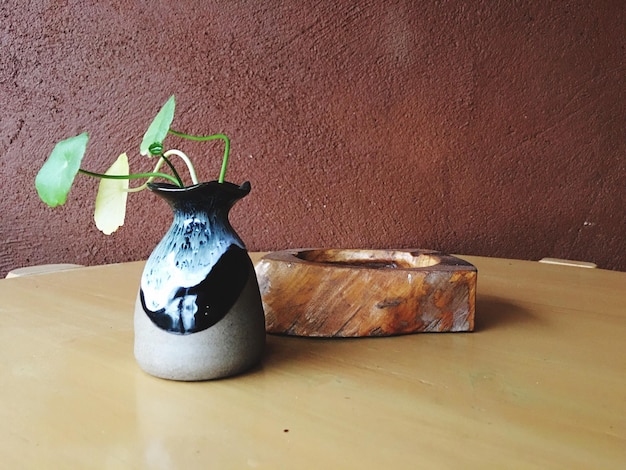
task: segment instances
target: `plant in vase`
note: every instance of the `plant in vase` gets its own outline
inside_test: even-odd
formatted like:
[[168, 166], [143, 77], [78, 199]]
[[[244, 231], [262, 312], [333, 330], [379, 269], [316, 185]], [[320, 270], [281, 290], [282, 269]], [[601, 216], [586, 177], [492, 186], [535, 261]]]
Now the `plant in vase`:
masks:
[[[77, 173], [100, 179], [94, 215], [97, 227], [108, 235], [123, 225], [128, 193], [148, 189], [163, 198], [172, 208], [174, 219], [168, 231], [148, 258], [141, 278], [134, 316], [135, 341], [134, 350], [137, 361], [144, 370], [152, 375], [175, 380], [205, 380], [237, 374], [251, 367], [260, 360], [265, 342], [265, 328], [262, 304], [254, 269], [243, 242], [229, 223], [228, 214], [232, 206], [251, 191], [249, 182], [239, 185], [224, 181], [231, 142], [225, 135], [194, 136], [171, 129], [175, 108], [175, 99], [173, 95], [161, 109], [146, 132], [140, 146], [140, 154], [158, 159], [151, 172], [130, 173], [127, 154], [123, 152], [105, 173], [97, 173], [83, 169], [81, 165], [87, 147], [88, 135], [84, 133], [58, 143], [38, 173], [35, 183], [40, 198], [51, 207], [65, 203]], [[193, 166], [188, 156], [178, 149], [164, 150], [163, 143], [168, 134], [195, 141], [223, 140], [225, 147], [219, 180], [199, 183]], [[172, 156], [181, 159], [187, 167], [193, 184], [186, 187], [172, 161]], [[145, 180], [141, 185], [131, 188], [128, 181], [137, 179]], [[170, 173], [160, 171], [165, 164]]]

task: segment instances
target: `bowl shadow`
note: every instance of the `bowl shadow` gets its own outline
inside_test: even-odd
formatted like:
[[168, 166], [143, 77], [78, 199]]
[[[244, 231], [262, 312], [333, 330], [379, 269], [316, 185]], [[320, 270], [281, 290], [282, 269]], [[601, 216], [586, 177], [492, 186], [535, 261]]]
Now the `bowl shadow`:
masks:
[[[265, 368], [274, 367], [284, 362], [298, 362], [307, 357], [324, 354], [327, 348], [336, 348], [341, 343], [364, 340], [389, 340], [395, 336], [359, 338], [330, 338], [294, 336], [268, 333], [266, 337], [267, 341], [262, 362], [249, 370], [244, 374], [252, 374], [261, 373]], [[507, 300], [493, 296], [477, 295], [474, 332], [480, 332], [494, 329], [511, 327], [529, 322], [536, 323], [539, 319], [522, 306]], [[469, 334], [460, 332], [454, 333], [434, 333], [416, 333], [409, 335], [399, 335], [406, 336], [436, 335], [441, 334], [450, 335]]]
[[497, 297], [489, 296], [482, 296], [478, 295], [476, 303], [475, 324], [474, 331], [478, 332], [496, 328], [507, 327], [518, 324], [537, 321], [537, 318], [532, 315], [527, 309], [517, 304]]

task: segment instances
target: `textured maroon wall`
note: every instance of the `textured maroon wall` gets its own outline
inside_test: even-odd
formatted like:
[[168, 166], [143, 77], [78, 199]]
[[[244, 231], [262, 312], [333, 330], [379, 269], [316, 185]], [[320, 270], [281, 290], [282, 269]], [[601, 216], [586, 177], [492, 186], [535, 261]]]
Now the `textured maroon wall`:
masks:
[[[422, 247], [457, 253], [531, 259], [552, 256], [593, 261], [606, 268], [626, 270], [625, 43], [626, 9], [624, 1], [381, 1], [275, 2], [182, 0], [178, 1], [4, 1], [1, 5], [0, 98], [0, 157], [1, 161], [0, 274], [15, 266], [52, 262], [104, 263], [146, 258], [170, 223], [169, 208], [150, 193], [131, 195], [126, 225], [110, 238], [100, 234], [91, 221], [96, 184], [81, 176], [66, 207], [50, 211], [39, 202], [33, 188], [33, 177], [57, 140], [89, 129], [92, 134], [85, 167], [103, 171], [121, 151], [129, 151], [135, 170], [144, 162], [136, 156], [139, 140], [151, 118], [171, 93], [177, 94], [179, 112], [175, 127], [193, 133], [226, 132], [234, 141], [228, 180], [251, 180], [254, 192], [233, 210], [232, 222], [253, 251], [306, 246], [369, 247]], [[217, 144], [185, 145], [205, 179], [214, 179], [219, 171], [222, 148]]]

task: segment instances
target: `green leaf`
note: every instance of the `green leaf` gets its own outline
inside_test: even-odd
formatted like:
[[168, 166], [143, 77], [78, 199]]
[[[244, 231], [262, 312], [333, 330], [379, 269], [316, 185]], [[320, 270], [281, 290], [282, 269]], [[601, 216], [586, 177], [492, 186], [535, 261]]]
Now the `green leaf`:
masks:
[[88, 134], [84, 133], [77, 136], [72, 137], [57, 143], [49, 157], [39, 171], [35, 180], [35, 184], [38, 194], [42, 201], [51, 207], [55, 207], [65, 203], [75, 177], [79, 170], [81, 162], [85, 153], [88, 140]]
[[[101, 179], [98, 192], [96, 197], [94, 217], [97, 228], [107, 235], [109, 235], [117, 230], [124, 223], [128, 193], [129, 179]], [[104, 173], [107, 175], [129, 175], [129, 167], [128, 158], [126, 153], [122, 153], [109, 169]]]
[[175, 97], [173, 94], [160, 110], [150, 125], [144, 136], [140, 146], [140, 153], [145, 156], [150, 154], [149, 147], [154, 144], [162, 144], [167, 135], [174, 117], [175, 105]]

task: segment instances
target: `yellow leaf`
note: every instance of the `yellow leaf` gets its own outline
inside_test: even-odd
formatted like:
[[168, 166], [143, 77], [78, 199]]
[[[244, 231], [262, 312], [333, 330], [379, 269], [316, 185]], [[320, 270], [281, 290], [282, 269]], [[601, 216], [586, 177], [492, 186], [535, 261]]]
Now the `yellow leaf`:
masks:
[[[99, 189], [96, 198], [94, 217], [97, 228], [107, 235], [109, 235], [117, 230], [124, 223], [129, 183], [129, 179], [109, 179], [103, 178], [100, 182]], [[105, 174], [110, 175], [129, 175], [129, 165], [126, 153], [122, 153]]]

